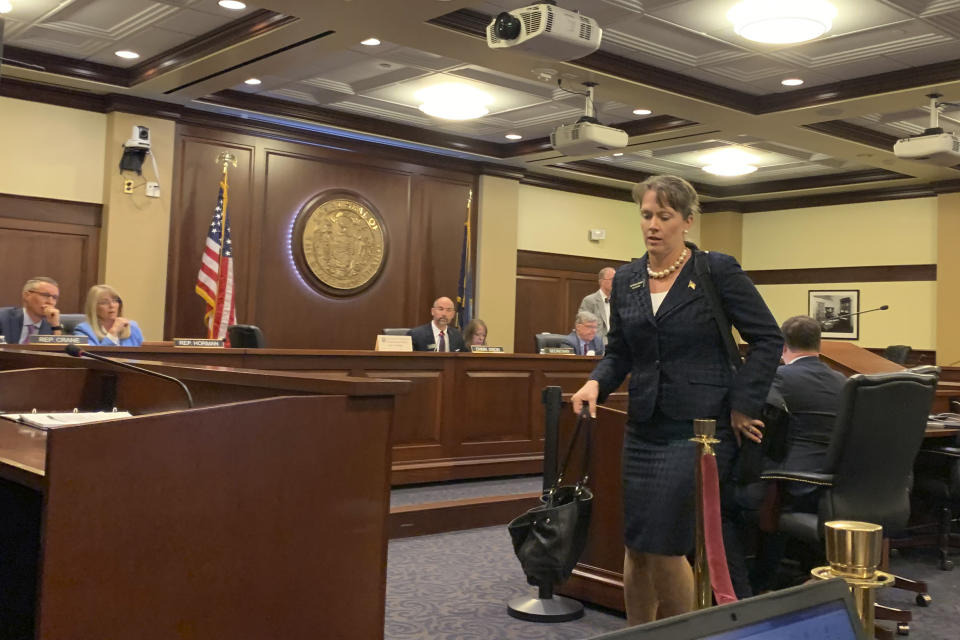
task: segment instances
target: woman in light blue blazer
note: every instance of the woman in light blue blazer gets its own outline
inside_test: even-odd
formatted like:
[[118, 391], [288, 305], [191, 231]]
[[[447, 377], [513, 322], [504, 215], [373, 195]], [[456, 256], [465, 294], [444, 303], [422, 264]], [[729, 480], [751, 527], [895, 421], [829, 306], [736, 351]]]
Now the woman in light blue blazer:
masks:
[[107, 346], [140, 346], [143, 342], [143, 335], [136, 322], [122, 316], [123, 304], [118, 292], [107, 284], [95, 285], [89, 290], [84, 309], [87, 320], [79, 324], [75, 329], [74, 334], [87, 336], [90, 345]]

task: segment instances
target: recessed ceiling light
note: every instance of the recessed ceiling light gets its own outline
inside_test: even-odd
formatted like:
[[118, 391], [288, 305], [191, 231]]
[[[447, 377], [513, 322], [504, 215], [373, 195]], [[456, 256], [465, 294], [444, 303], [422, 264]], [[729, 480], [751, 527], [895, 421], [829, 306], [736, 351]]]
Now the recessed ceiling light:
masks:
[[798, 86], [803, 84], [804, 80], [797, 78], [788, 78], [781, 81], [782, 86]]
[[362, 40], [360, 44], [367, 46], [377, 46], [381, 44], [381, 42], [379, 39], [372, 37]]
[[706, 164], [702, 167], [705, 172], [720, 176], [739, 176], [755, 172], [759, 168], [754, 164], [758, 160], [752, 155], [734, 147], [728, 147], [704, 154], [700, 161]]
[[245, 84], [250, 85], [260, 85], [262, 81], [258, 78], [249, 78], [244, 81]]
[[505, 135], [505, 138], [511, 140], [518, 140], [522, 139], [523, 136], [519, 134], [514, 133], [510, 133]]
[[615, 157], [619, 157], [624, 155], [623, 151], [611, 154]]
[[140, 57], [140, 54], [136, 52], [128, 50], [122, 50], [114, 52], [116, 56], [126, 59], [135, 59]]
[[9, 13], [13, 9], [11, 2], [8, 0], [0, 0], [0, 14]]
[[817, 38], [831, 29], [833, 20], [837, 14], [837, 9], [828, 0], [743, 0], [728, 11], [727, 18], [733, 23], [735, 32], [744, 38], [758, 42], [772, 44], [784, 44], [802, 42]]
[[452, 120], [467, 120], [481, 117], [489, 112], [487, 106], [494, 101], [490, 95], [470, 85], [459, 83], [445, 83], [422, 89], [415, 94], [415, 98], [421, 101], [419, 109], [429, 115], [443, 119]]
[[631, 112], [635, 115], [649, 115], [653, 112], [652, 111], [648, 109], [639, 108], [635, 109]]
[[219, 0], [218, 4], [221, 7], [230, 10], [242, 10], [246, 8], [246, 4], [238, 0]]

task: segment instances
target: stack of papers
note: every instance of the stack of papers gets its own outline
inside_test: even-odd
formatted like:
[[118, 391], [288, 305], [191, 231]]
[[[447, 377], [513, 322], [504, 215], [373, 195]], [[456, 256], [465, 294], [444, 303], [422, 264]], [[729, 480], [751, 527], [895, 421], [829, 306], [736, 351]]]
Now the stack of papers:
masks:
[[2, 417], [31, 426], [43, 429], [55, 428], [132, 417], [132, 414], [126, 411], [118, 411], [102, 412], [82, 412], [38, 413], [16, 414], [4, 414]]

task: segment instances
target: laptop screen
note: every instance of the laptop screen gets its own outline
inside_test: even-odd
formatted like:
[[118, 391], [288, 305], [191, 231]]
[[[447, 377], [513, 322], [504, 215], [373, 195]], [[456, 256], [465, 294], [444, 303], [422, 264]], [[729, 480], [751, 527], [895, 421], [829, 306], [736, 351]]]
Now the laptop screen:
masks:
[[718, 607], [713, 607], [595, 637], [594, 640], [722, 640], [867, 640], [856, 612], [850, 590], [842, 580], [833, 579], [774, 592]]
[[788, 613], [730, 631], [704, 636], [705, 640], [858, 640], [858, 635], [852, 624], [844, 601], [835, 601]]

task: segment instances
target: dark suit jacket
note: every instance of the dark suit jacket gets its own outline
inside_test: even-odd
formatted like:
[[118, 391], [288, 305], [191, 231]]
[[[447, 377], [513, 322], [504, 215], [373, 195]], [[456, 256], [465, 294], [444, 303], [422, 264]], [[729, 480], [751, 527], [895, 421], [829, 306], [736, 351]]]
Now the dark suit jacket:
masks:
[[[22, 306], [8, 307], [0, 309], [0, 334], [2, 334], [8, 344], [14, 344], [19, 343], [20, 337], [23, 327], [23, 318], [24, 314]], [[38, 335], [52, 335], [52, 330], [51, 326], [44, 317], [41, 323]]]
[[[787, 470], [821, 472], [834, 426], [835, 418], [841, 404], [843, 387], [847, 379], [844, 375], [832, 369], [815, 357], [805, 357], [778, 368], [767, 400], [772, 404], [783, 404], [790, 413], [787, 457], [775, 467]], [[802, 485], [811, 489], [816, 488], [809, 485]]]
[[[436, 347], [431, 322], [411, 329], [407, 333], [412, 337], [413, 351], [435, 351]], [[461, 333], [456, 327], [449, 326], [445, 333], [448, 351], [465, 351], [465, 344]]]
[[[593, 350], [596, 355], [603, 355], [604, 351], [604, 346], [601, 338], [599, 332], [591, 341], [587, 343], [587, 350]], [[580, 342], [575, 330], [566, 336], [566, 342], [574, 348], [576, 354], [581, 355]]]
[[[630, 374], [628, 415], [630, 421], [647, 421], [658, 407], [667, 416], [680, 420], [715, 416], [723, 424], [729, 424], [729, 410], [733, 408], [749, 416], [759, 416], [781, 355], [782, 338], [778, 325], [756, 289], [733, 257], [714, 252], [700, 252], [695, 258], [708, 260], [716, 290], [728, 318], [751, 347], [744, 365], [734, 374], [692, 259], [687, 261], [656, 314], [652, 312], [647, 271], [647, 256], [619, 268], [614, 278], [611, 296], [611, 326], [604, 359], [599, 362], [590, 377], [599, 382], [601, 402]], [[695, 245], [687, 244], [696, 252]]]

